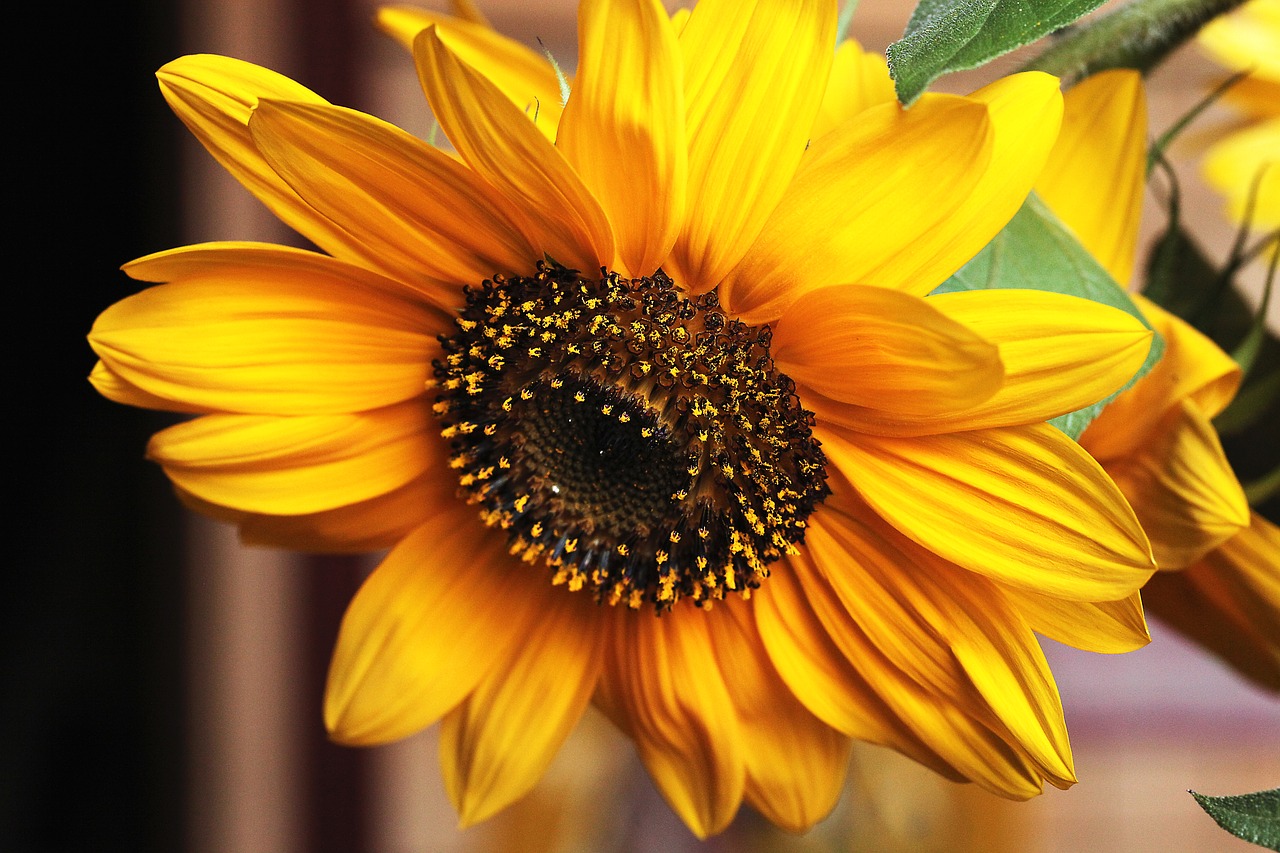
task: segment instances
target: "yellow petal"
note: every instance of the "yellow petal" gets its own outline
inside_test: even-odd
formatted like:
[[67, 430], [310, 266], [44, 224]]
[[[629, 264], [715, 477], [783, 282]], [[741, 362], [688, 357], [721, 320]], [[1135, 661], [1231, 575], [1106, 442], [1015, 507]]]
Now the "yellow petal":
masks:
[[634, 275], [650, 275], [667, 259], [683, 220], [687, 172], [682, 71], [679, 47], [665, 11], [657, 0], [627, 0], [620, 2], [585, 0], [579, 7], [579, 59], [576, 80], [560, 126], [556, 144], [598, 200], [613, 225], [619, 259], [616, 269]]
[[1149, 537], [1155, 559], [1162, 570], [1184, 568], [1249, 525], [1249, 505], [1210, 422], [1193, 402], [1186, 400], [1155, 426], [1144, 445], [1127, 456], [1109, 460], [1104, 467], [1125, 495]]
[[205, 501], [179, 489], [179, 496], [185, 505], [200, 513], [236, 525], [242, 542], [247, 545], [280, 548], [303, 552], [324, 553], [366, 554], [391, 548], [419, 526], [424, 518], [430, 517], [456, 503], [456, 485], [433, 468], [405, 485], [367, 500], [329, 510], [298, 515], [272, 515], [239, 511]]
[[991, 581], [962, 570], [902, 536], [863, 507], [841, 500], [838, 505], [811, 518], [807, 541], [815, 563], [854, 620], [883, 654], [919, 683], [966, 706], [969, 713], [997, 731], [1005, 728], [1046, 778], [1063, 787], [1076, 781], [1058, 692], [1035, 637]]
[[772, 823], [793, 832], [805, 831], [832, 811], [843, 788], [851, 743], [849, 739], [818, 719], [792, 694], [770, 663], [747, 602], [736, 597], [708, 613], [711, 638], [746, 741], [746, 798]]
[[658, 619], [646, 611], [621, 613], [606, 644], [606, 661], [597, 701], [620, 728], [635, 740], [639, 755], [669, 805], [701, 839], [721, 831], [736, 813], [744, 792], [746, 742], [739, 726], [734, 705], [721, 674], [704, 612], [691, 606], [678, 606]]
[[873, 436], [831, 427], [815, 429], [829, 460], [874, 510], [906, 535], [953, 563], [1006, 584], [1071, 600], [1090, 601], [1116, 600], [1134, 593], [1154, 571], [1147, 540], [1126, 501], [1098, 464], [1074, 442], [1049, 425], [1038, 424], [909, 438]]
[[851, 39], [843, 42], [837, 47], [823, 101], [812, 131], [815, 140], [851, 119], [867, 108], [897, 100], [893, 82], [888, 72], [884, 54], [866, 51], [855, 41]]
[[1219, 62], [1234, 70], [1251, 70], [1264, 79], [1280, 81], [1280, 5], [1274, 0], [1253, 0], [1228, 14], [1219, 16], [1205, 26], [1197, 35], [1197, 42]]
[[1206, 180], [1227, 198], [1229, 216], [1236, 222], [1244, 222], [1252, 198], [1253, 205], [1249, 222], [1254, 231], [1265, 231], [1280, 227], [1280, 118], [1274, 118], [1248, 128], [1232, 133], [1209, 150], [1203, 163], [1203, 173]]
[[[590, 702], [602, 667], [599, 619], [608, 615], [587, 596], [547, 585], [540, 611], [507, 660], [495, 663], [469, 696], [442, 720], [440, 752], [445, 787], [464, 827], [482, 821], [527, 793], [540, 778]], [[524, 568], [534, 580], [539, 574]]]
[[[938, 754], [945, 775], [968, 779], [1000, 795], [1022, 800], [1040, 793], [1042, 786], [1041, 776], [1018, 748], [971, 714], [975, 704], [966, 697], [934, 690], [903, 672], [870, 640], [831, 589], [825, 576], [809, 561], [807, 551], [789, 560], [815, 613], [845, 659], [876, 692], [892, 716], [931, 752]], [[903, 751], [914, 758], [908, 740]], [[896, 749], [905, 744], [893, 742]]]
[[377, 270], [412, 283], [436, 305], [453, 310], [462, 300], [459, 283], [477, 284], [496, 273], [532, 273], [534, 254], [515, 226], [500, 212], [504, 202], [500, 194], [455, 159], [385, 122], [355, 111], [321, 105], [293, 104], [262, 100], [250, 121], [250, 132], [266, 160], [309, 204], [362, 243]]
[[1280, 692], [1280, 570], [1280, 529], [1255, 513], [1250, 526], [1198, 563], [1184, 571], [1158, 573], [1142, 592], [1149, 612], [1228, 662], [1235, 669], [1269, 690]]
[[422, 395], [438, 345], [430, 335], [441, 327], [432, 311], [370, 285], [373, 275], [328, 257], [294, 250], [238, 244], [215, 244], [144, 258], [125, 268], [133, 277], [174, 276], [172, 283], [149, 288], [110, 307], [99, 317], [90, 333], [90, 343], [113, 373], [147, 393], [190, 408], [264, 414], [332, 414], [376, 408]]
[[416, 36], [414, 52], [419, 78], [443, 130], [468, 165], [505, 196], [529, 242], [540, 256], [545, 253], [566, 266], [589, 271], [611, 263], [614, 257], [614, 241], [608, 220], [594, 197], [562, 155], [490, 81], [457, 57], [434, 26]]
[[1150, 643], [1140, 593], [1135, 593], [1118, 601], [1100, 602], [1086, 602], [1070, 601], [1038, 594], [1025, 589], [1002, 585], [1002, 591], [1034, 631], [1062, 643], [1091, 652], [1112, 654], [1133, 651]]
[[246, 62], [216, 55], [192, 55], [168, 63], [157, 72], [161, 90], [172, 109], [224, 168], [269, 208], [282, 221], [328, 253], [349, 260], [363, 259], [363, 248], [339, 227], [309, 206], [267, 164], [252, 141], [246, 125], [260, 98], [318, 104], [326, 103], [322, 98], [287, 78]]
[[[961, 782], [965, 777], [908, 729], [832, 641], [800, 584], [797, 569], [788, 563], [775, 564], [770, 578], [751, 598], [762, 642], [781, 678], [809, 711], [834, 729], [861, 740], [891, 747], [949, 779]], [[829, 590], [820, 589], [814, 594], [822, 600], [832, 597]], [[806, 575], [813, 576], [813, 569], [804, 568]]]
[[[921, 240], [942, 227], [977, 187], [990, 159], [991, 133], [986, 107], [954, 96], [938, 96], [904, 112], [894, 102], [867, 110], [852, 121], [813, 143], [788, 190], [760, 234], [721, 286], [721, 300], [736, 314], [749, 322], [768, 322], [782, 315], [792, 302], [807, 291], [835, 284], [881, 284], [885, 265], [911, 266]], [[933, 286], [913, 289], [920, 296]]]
[[378, 9], [375, 20], [381, 29], [412, 52], [416, 36], [429, 27], [435, 26], [441, 38], [461, 60], [488, 78], [515, 106], [532, 120], [548, 139], [554, 139], [562, 110], [559, 81], [554, 68], [546, 58], [523, 44], [500, 34], [479, 20], [467, 20], [465, 16], [452, 16], [412, 6], [386, 6]]
[[770, 350], [779, 369], [798, 382], [832, 399], [879, 413], [923, 416], [940, 415], [973, 407], [999, 390], [1005, 374], [996, 346], [933, 308], [930, 301], [882, 288], [848, 285], [811, 290], [790, 306], [775, 327]]
[[1091, 405], [1126, 384], [1138, 370], [1149, 351], [1152, 333], [1130, 314], [1089, 300], [1043, 291], [985, 290], [935, 295], [925, 300], [930, 307], [996, 346], [1005, 371], [1002, 386], [976, 404], [909, 418], [865, 407], [835, 405], [822, 399], [805, 399], [812, 410], [825, 420], [870, 433], [905, 436], [1016, 425], [1041, 421]]
[[1066, 92], [1062, 129], [1035, 190], [1117, 282], [1126, 286], [1132, 276], [1146, 176], [1147, 122], [1145, 93], [1140, 72], [1130, 69], [1116, 69], [1092, 75]]
[[443, 467], [443, 449], [425, 405], [417, 401], [363, 413], [288, 417], [210, 414], [166, 429], [153, 436], [148, 448], [149, 458], [159, 463], [177, 486], [203, 500], [241, 511], [283, 515], [314, 513], [360, 502], [395, 490], [432, 468]]
[[324, 720], [332, 738], [343, 744], [368, 745], [390, 742], [427, 727], [466, 698], [496, 666], [507, 660], [536, 621], [540, 599], [535, 590], [545, 583], [507, 555], [502, 536], [493, 534], [476, 519], [474, 508], [457, 503], [452, 509], [433, 517], [396, 547], [363, 583], [343, 617], [329, 671], [324, 703]]
[[782, 197], [804, 153], [828, 76], [834, 50], [836, 7], [828, 0], [793, 0], [784, 4], [762, 0], [704, 0], [695, 7], [679, 38], [684, 58], [689, 156], [689, 192], [687, 221], [675, 254], [677, 282], [697, 293], [716, 286], [758, 236], [770, 212]]
[[1165, 352], [1151, 371], [1107, 406], [1081, 437], [1081, 442], [1096, 459], [1106, 461], [1128, 457], [1143, 447], [1157, 430], [1166, 413], [1186, 400], [1193, 402], [1210, 419], [1224, 409], [1234, 396], [1241, 380], [1240, 367], [1207, 337], [1190, 325], [1139, 295], [1134, 296], [1136, 302], [1155, 330], [1165, 339]]
[[99, 360], [90, 373], [89, 380], [96, 390], [106, 398], [115, 402], [136, 407], [178, 412], [201, 413], [208, 409], [149, 393], [128, 382]]

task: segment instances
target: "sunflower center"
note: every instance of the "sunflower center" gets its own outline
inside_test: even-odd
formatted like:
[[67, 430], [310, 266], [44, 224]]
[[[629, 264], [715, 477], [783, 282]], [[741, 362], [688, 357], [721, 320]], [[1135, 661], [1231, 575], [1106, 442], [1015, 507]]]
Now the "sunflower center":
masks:
[[827, 494], [824, 454], [811, 434], [812, 415], [800, 406], [790, 379], [776, 370], [769, 354], [770, 330], [726, 318], [712, 292], [690, 300], [664, 274], [629, 280], [604, 269], [599, 279], [541, 263], [535, 276], [492, 279], [466, 291], [455, 334], [440, 337], [444, 355], [433, 364], [438, 391], [435, 407], [464, 499], [480, 506], [483, 521], [506, 532], [512, 553], [549, 568], [552, 582], [592, 591], [601, 603], [653, 604], [660, 613], [685, 596], [704, 606], [734, 590], [746, 595], [768, 575], [768, 565], [803, 541], [806, 519]]

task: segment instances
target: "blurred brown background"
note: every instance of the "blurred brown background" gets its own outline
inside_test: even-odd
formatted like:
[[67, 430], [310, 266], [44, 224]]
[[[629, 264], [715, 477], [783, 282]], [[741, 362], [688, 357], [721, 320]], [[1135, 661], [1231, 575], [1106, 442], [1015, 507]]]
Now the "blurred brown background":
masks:
[[[134, 287], [115, 267], [130, 258], [183, 243], [212, 239], [293, 240], [208, 158], [163, 103], [151, 75], [161, 64], [186, 52], [223, 52], [282, 71], [339, 104], [366, 110], [424, 135], [431, 126], [408, 57], [371, 25], [374, 4], [360, 0], [131, 0], [67, 11], [26, 31], [44, 37], [14, 82], [9, 124], [19, 145], [9, 197], [20, 226], [9, 242], [19, 259], [10, 286], [22, 321], [10, 373], [18, 381], [8, 420], [28, 426], [8, 468], [19, 512], [11, 524], [19, 543], [3, 614], [3, 750], [0, 754], [0, 851], [77, 851], [109, 848], [200, 853], [374, 853], [553, 851], [1184, 851], [1257, 849], [1222, 834], [1185, 792], [1238, 793], [1280, 785], [1280, 700], [1260, 693], [1155, 624], [1150, 648], [1114, 658], [1049, 647], [1071, 730], [1081, 784], [1020, 805], [948, 783], [882, 749], [857, 749], [846, 795], [832, 817], [805, 837], [779, 833], [745, 812], [724, 836], [699, 845], [667, 810], [621, 737], [594, 715], [585, 720], [534, 795], [487, 824], [461, 833], [441, 787], [431, 731], [381, 750], [346, 750], [325, 742], [319, 712], [325, 664], [342, 610], [369, 565], [368, 561], [307, 558], [239, 548], [229, 530], [182, 513], [158, 470], [141, 459], [146, 437], [170, 419], [99, 400], [84, 380], [94, 360], [83, 339], [96, 314]], [[496, 26], [573, 66], [575, 4], [570, 0], [481, 0]], [[1151, 77], [1152, 130], [1160, 131], [1194, 103], [1216, 73], [1213, 65], [1188, 47]], [[1195, 146], [1187, 144], [1177, 159], [1195, 235], [1221, 258], [1234, 233], [1194, 173]], [[862, 0], [852, 31], [867, 47], [882, 49], [899, 36], [912, 6], [905, 0]], [[963, 91], [1018, 63], [1013, 57], [979, 73], [945, 78], [939, 87]], [[1153, 208], [1147, 231], [1161, 224]]]

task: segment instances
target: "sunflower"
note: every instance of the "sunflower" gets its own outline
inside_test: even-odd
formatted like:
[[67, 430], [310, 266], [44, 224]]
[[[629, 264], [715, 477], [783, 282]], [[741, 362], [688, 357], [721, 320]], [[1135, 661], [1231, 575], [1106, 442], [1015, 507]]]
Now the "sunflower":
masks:
[[[1081, 436], [1082, 446], [1098, 459], [1129, 500], [1149, 537], [1160, 570], [1141, 593], [1148, 611], [1212, 651], [1259, 684], [1280, 691], [1280, 530], [1250, 509], [1211, 421], [1233, 400], [1242, 379], [1240, 367], [1203, 333], [1140, 295], [1134, 295], [1145, 315], [1166, 342], [1162, 361], [1109, 405]], [[1036, 190], [1118, 282], [1132, 278], [1145, 180], [1147, 134], [1145, 94], [1139, 72], [1118, 69], [1093, 76], [1066, 93], [1063, 128]]]
[[1080, 299], [1025, 290], [925, 296], [1001, 229], [1028, 193], [1055, 139], [1062, 103], [1056, 79], [1033, 72], [1004, 79], [968, 97], [933, 95], [906, 111], [885, 103], [818, 127], [836, 44], [833, 0], [707, 0], [673, 21], [655, 0], [591, 0], [580, 7], [580, 61], [564, 108], [528, 91], [529, 55], [478, 24], [425, 20], [411, 39], [421, 84], [453, 151], [447, 153], [262, 68], [219, 56], [186, 56], [158, 72], [163, 95], [210, 152], [276, 214], [320, 250], [226, 242], [183, 247], [126, 264], [132, 278], [157, 284], [105, 310], [89, 337], [100, 359], [91, 381], [112, 400], [200, 415], [155, 435], [148, 449], [189, 505], [237, 524], [246, 542], [329, 551], [391, 550], [353, 599], [336, 640], [324, 716], [334, 739], [354, 745], [388, 742], [440, 721], [443, 778], [464, 823], [485, 819], [532, 787], [590, 702], [625, 732], [671, 806], [699, 836], [721, 831], [745, 799], [777, 824], [800, 830], [824, 816], [840, 792], [851, 737], [892, 747], [946, 775], [1019, 799], [1075, 781], [1061, 706], [1033, 630], [1102, 651], [1141, 646], [1147, 636], [1135, 592], [1154, 570], [1147, 541], [1123, 497], [1087, 452], [1043, 422], [1118, 389], [1143, 362], [1152, 334], [1127, 314]]
[[1197, 41], [1214, 60], [1234, 72], [1245, 72], [1245, 76], [1228, 90], [1224, 99], [1242, 112], [1242, 121], [1209, 148], [1202, 166], [1205, 179], [1226, 198], [1228, 213], [1235, 222], [1248, 221], [1259, 230], [1280, 229], [1280, 0], [1251, 0], [1235, 11], [1212, 21], [1201, 30]]

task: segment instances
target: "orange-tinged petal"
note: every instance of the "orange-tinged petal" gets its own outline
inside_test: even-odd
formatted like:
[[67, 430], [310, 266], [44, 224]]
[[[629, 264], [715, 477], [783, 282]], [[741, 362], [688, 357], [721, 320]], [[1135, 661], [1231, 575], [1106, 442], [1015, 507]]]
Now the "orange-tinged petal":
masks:
[[[816, 614], [798, 580], [796, 568], [787, 563], [776, 564], [769, 580], [753, 595], [752, 607], [763, 644], [781, 678], [810, 712], [836, 730], [861, 740], [891, 747], [952, 780], [961, 782], [965, 777], [916, 736], [893, 712], [835, 644]], [[831, 594], [820, 590], [818, 596]]]
[[1235, 395], [1242, 376], [1239, 366], [1211, 340], [1192, 326], [1139, 295], [1133, 298], [1155, 330], [1164, 338], [1165, 352], [1152, 370], [1108, 405], [1081, 436], [1081, 442], [1095, 458], [1104, 461], [1127, 458], [1149, 442], [1168, 412], [1186, 400], [1193, 402], [1205, 416], [1212, 418], [1222, 411]]
[[712, 642], [746, 742], [746, 797], [770, 822], [792, 831], [804, 831], [827, 815], [833, 808], [842, 790], [852, 741], [817, 718], [791, 693], [770, 663], [747, 601], [734, 597], [708, 614]]
[[208, 409], [149, 393], [128, 382], [100, 360], [95, 363], [88, 380], [99, 393], [108, 399], [118, 403], [144, 408], [178, 412], [197, 413], [208, 411]]
[[869, 107], [896, 101], [893, 81], [888, 72], [884, 54], [866, 51], [855, 41], [851, 39], [843, 42], [837, 47], [823, 101], [812, 131], [814, 139], [818, 139]]
[[441, 329], [439, 314], [369, 284], [374, 275], [321, 255], [276, 247], [215, 243], [142, 259], [125, 268], [134, 277], [174, 276], [172, 283], [148, 288], [111, 306], [99, 317], [90, 333], [90, 343], [113, 373], [147, 393], [193, 409], [266, 414], [333, 414], [377, 408], [422, 395], [438, 345], [431, 334]]
[[830, 461], [872, 508], [903, 533], [949, 561], [1006, 584], [1071, 600], [1090, 601], [1116, 600], [1134, 593], [1154, 572], [1148, 542], [1127, 502], [1098, 464], [1073, 441], [1046, 423], [909, 438], [874, 436], [827, 426], [815, 431]]
[[172, 109], [224, 168], [290, 227], [332, 255], [350, 260], [364, 259], [363, 246], [307, 204], [267, 164], [252, 141], [246, 125], [260, 98], [319, 104], [328, 102], [290, 79], [247, 62], [216, 55], [192, 55], [169, 62], [157, 72], [161, 90]]
[[881, 288], [847, 285], [811, 290], [791, 305], [775, 327], [770, 349], [777, 366], [794, 380], [834, 400], [892, 415], [941, 415], [975, 406], [999, 390], [1005, 375], [997, 347], [938, 311], [922, 298]]
[[954, 768], [953, 772], [1003, 796], [1022, 800], [1041, 792], [1041, 776], [1019, 749], [972, 715], [973, 703], [951, 693], [937, 692], [906, 674], [878, 649], [849, 614], [807, 552], [789, 558], [813, 610], [847, 662], [853, 666], [879, 696], [894, 717], [931, 751], [937, 753], [943, 765]]
[[822, 97], [835, 49], [836, 7], [830, 0], [793, 0], [784, 4], [762, 0], [704, 0], [695, 7], [679, 37], [684, 59], [689, 157], [689, 193], [686, 223], [674, 256], [677, 282], [696, 293], [715, 287], [759, 235], [768, 215], [784, 194], [804, 152]]
[[485, 76], [550, 139], [554, 139], [562, 110], [560, 86], [555, 69], [545, 57], [519, 42], [502, 35], [480, 21], [467, 19], [465, 15], [453, 16], [412, 6], [388, 6], [377, 9], [376, 18], [378, 26], [407, 49], [413, 51], [415, 38], [425, 29], [435, 26], [442, 39], [461, 60]]
[[606, 642], [605, 670], [597, 698], [603, 709], [636, 742], [638, 754], [670, 806], [701, 839], [721, 831], [735, 815], [744, 793], [746, 742], [737, 719], [735, 705], [722, 676], [703, 610], [680, 604], [659, 618], [646, 611], [620, 613]]
[[496, 273], [531, 273], [533, 252], [515, 226], [501, 212], [504, 198], [459, 161], [394, 126], [356, 111], [322, 105], [294, 104], [262, 100], [250, 121], [250, 131], [261, 152], [276, 171], [307, 202], [362, 243], [378, 269], [391, 276], [410, 282], [434, 303], [448, 310], [462, 302], [460, 283], [476, 284]]
[[1280, 528], [1255, 513], [1249, 526], [1198, 563], [1183, 571], [1158, 573], [1144, 589], [1143, 596], [1150, 613], [1213, 652], [1250, 679], [1273, 691], [1280, 691], [1280, 569]]
[[1062, 643], [1091, 652], [1112, 654], [1133, 651], [1150, 643], [1140, 593], [1135, 593], [1118, 601], [1090, 602], [1071, 601], [1038, 594], [1022, 588], [1002, 585], [1002, 591], [1034, 631]]
[[1129, 455], [1107, 461], [1104, 467], [1131, 504], [1150, 539], [1157, 563], [1161, 569], [1176, 569], [1188, 566], [1250, 524], [1248, 501], [1226, 457], [1212, 423], [1191, 400], [1184, 400], [1181, 406], [1171, 409], [1152, 431], [1144, 445]]
[[[506, 660], [496, 662], [467, 698], [444, 717], [440, 735], [440, 755], [446, 789], [464, 827], [482, 821], [524, 795], [538, 781], [588, 705], [596, 686], [602, 666], [601, 618], [611, 616], [586, 595], [548, 586], [540, 598], [539, 614]], [[539, 574], [523, 567], [532, 580], [543, 580]]]
[[414, 401], [363, 413], [287, 417], [212, 414], [165, 429], [152, 437], [147, 456], [162, 465], [175, 485], [203, 500], [241, 511], [281, 515], [308, 514], [345, 506], [391, 492], [432, 468], [443, 465], [443, 450], [424, 402]]
[[467, 164], [505, 196], [529, 242], [540, 255], [544, 252], [565, 266], [591, 271], [614, 260], [614, 241], [610, 226], [599, 204], [560, 152], [524, 116], [493, 83], [457, 57], [434, 26], [417, 35], [413, 49], [419, 77], [441, 127]]
[[848, 611], [878, 649], [905, 672], [936, 693], [970, 705], [968, 713], [995, 729], [1005, 728], [1045, 776], [1061, 787], [1076, 781], [1058, 692], [1035, 637], [990, 581], [960, 569], [898, 533], [873, 514], [846, 499], [837, 499], [836, 506], [811, 518], [807, 539], [815, 563]]
[[613, 226], [619, 260], [613, 267], [633, 275], [650, 275], [667, 259], [683, 221], [687, 172], [682, 69], [678, 43], [662, 5], [656, 0], [584, 0], [579, 7], [579, 61], [575, 83], [561, 123], [556, 143], [600, 203]]
[[[749, 322], [768, 322], [784, 314], [792, 302], [808, 291], [835, 284], [882, 284], [880, 269], [901, 256], [903, 266], [909, 265], [921, 240], [941, 228], [979, 185], [991, 155], [992, 133], [985, 106], [954, 96], [937, 96], [905, 112], [895, 102], [870, 109], [812, 144], [786, 193], [758, 237], [721, 286], [721, 299], [734, 313]], [[922, 297], [931, 286], [911, 290]]]
[[476, 519], [474, 508], [457, 504], [429, 520], [397, 546], [363, 583], [343, 617], [329, 671], [324, 704], [324, 720], [332, 738], [343, 744], [368, 745], [390, 742], [427, 727], [465, 699], [494, 668], [511, 659], [514, 650], [536, 623], [541, 599], [536, 589], [545, 583], [507, 555], [502, 536], [495, 536]]
[[1114, 69], [1088, 77], [1066, 93], [1061, 132], [1035, 188], [1038, 194], [1118, 283], [1128, 285], [1133, 272], [1146, 177], [1147, 125], [1146, 102], [1141, 73], [1132, 69]]
[[1116, 391], [1132, 378], [1147, 356], [1153, 334], [1130, 314], [1089, 300], [1049, 292], [1012, 290], [982, 290], [934, 295], [925, 301], [943, 315], [997, 346], [1004, 369], [1003, 383], [995, 392], [974, 405], [907, 418], [901, 414], [835, 403], [821, 398], [806, 398], [806, 404], [822, 419], [869, 433], [906, 436], [1034, 423], [1086, 407]]
[[178, 494], [185, 505], [198, 512], [237, 525], [241, 542], [247, 545], [280, 548], [302, 552], [365, 554], [391, 548], [421, 525], [424, 518], [430, 517], [456, 503], [455, 487], [436, 470], [429, 470], [403, 486], [367, 500], [329, 510], [298, 515], [273, 515], [238, 511], [205, 501], [179, 489]]

